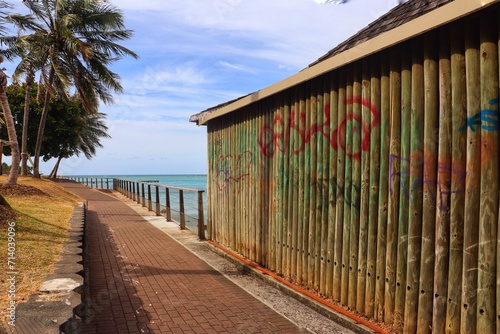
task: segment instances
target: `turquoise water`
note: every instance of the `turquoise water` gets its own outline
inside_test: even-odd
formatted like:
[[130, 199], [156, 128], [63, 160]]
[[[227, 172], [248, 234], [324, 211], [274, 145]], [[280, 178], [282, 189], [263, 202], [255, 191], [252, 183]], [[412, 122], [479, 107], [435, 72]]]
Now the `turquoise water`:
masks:
[[[196, 190], [203, 190], [203, 202], [205, 217], [207, 209], [207, 175], [67, 175], [71, 178], [90, 178], [94, 179], [109, 178], [116, 178], [125, 180], [147, 182], [153, 185], [158, 185], [185, 188]], [[198, 213], [198, 196], [197, 192], [184, 191], [184, 204], [186, 216], [186, 226], [191, 229], [196, 230]], [[178, 212], [180, 205], [178, 190], [170, 189], [170, 201], [172, 209], [172, 219], [179, 221], [179, 216]], [[165, 188], [160, 187], [159, 195], [162, 208], [164, 208], [166, 201]]]
[[100, 178], [116, 178], [134, 181], [159, 181], [152, 183], [166, 186], [170, 186], [194, 189], [207, 191], [207, 175], [67, 175], [70, 177], [77, 177]]

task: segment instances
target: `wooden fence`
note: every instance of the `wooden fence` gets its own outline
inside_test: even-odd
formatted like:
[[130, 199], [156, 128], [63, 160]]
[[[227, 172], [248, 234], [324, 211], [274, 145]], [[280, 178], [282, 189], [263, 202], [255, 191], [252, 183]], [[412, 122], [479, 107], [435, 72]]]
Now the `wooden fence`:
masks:
[[209, 160], [208, 237], [292, 281], [351, 309], [406, 333], [500, 333], [499, 198], [499, 5], [494, 5], [480, 12], [402, 43], [221, 117], [208, 121]]

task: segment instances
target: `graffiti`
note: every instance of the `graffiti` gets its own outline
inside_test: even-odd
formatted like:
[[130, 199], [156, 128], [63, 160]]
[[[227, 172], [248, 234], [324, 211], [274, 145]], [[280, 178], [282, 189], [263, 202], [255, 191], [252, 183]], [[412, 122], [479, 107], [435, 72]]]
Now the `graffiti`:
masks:
[[361, 126], [362, 134], [362, 138], [360, 150], [346, 153], [349, 156], [354, 159], [359, 159], [361, 156], [361, 151], [369, 151], [371, 140], [371, 130], [379, 124], [380, 120], [378, 110], [368, 101], [364, 99], [360, 99], [359, 97], [355, 97], [346, 100], [346, 105], [359, 104], [370, 109], [373, 117], [373, 119], [369, 127], [362, 121], [362, 117], [360, 115], [356, 115], [352, 113], [347, 114], [345, 120], [340, 123], [337, 129], [332, 132], [332, 147], [337, 151], [339, 146], [345, 151], [346, 147], [346, 140], [345, 131], [348, 122], [351, 122], [353, 127], [357, 126]]
[[[443, 211], [449, 208], [450, 199], [452, 194], [465, 193], [466, 172], [459, 170], [455, 169], [452, 164], [450, 168], [449, 164], [445, 165], [440, 163], [438, 166], [438, 180], [437, 185], [439, 197], [439, 208]], [[441, 175], [452, 175], [449, 181], [445, 182], [446, 178]]]
[[[331, 116], [329, 103], [325, 104], [323, 111], [324, 122], [321, 124], [314, 123], [306, 129], [306, 116], [305, 112], [300, 112], [298, 116], [293, 109], [287, 121], [290, 131], [285, 131], [285, 119], [279, 114], [274, 117], [272, 126], [267, 124], [263, 126], [260, 132], [258, 142], [261, 152], [267, 157], [271, 157], [278, 152], [284, 155], [290, 149], [295, 156], [304, 151], [306, 146], [315, 135], [321, 135], [329, 142], [331, 147], [336, 151], [340, 149], [345, 150], [347, 156], [356, 159], [360, 159], [362, 151], [369, 151], [371, 140], [371, 130], [380, 124], [380, 116], [376, 107], [372, 105], [369, 101], [358, 96], [346, 98], [346, 106], [357, 104], [369, 109], [373, 118], [370, 124], [364, 124], [361, 116], [350, 112], [346, 116], [340, 123], [336, 129], [330, 129]], [[349, 127], [361, 129], [361, 145], [356, 151], [348, 152], [346, 150], [346, 140], [351, 140], [350, 138], [346, 139], [346, 129]], [[295, 142], [290, 142], [292, 137]], [[295, 132], [295, 136], [290, 134]]]
[[[438, 201], [440, 210], [448, 210], [451, 195], [465, 192], [466, 177], [467, 173], [457, 168], [454, 163], [449, 164], [444, 162], [437, 163], [437, 177], [431, 179], [424, 177], [424, 157], [430, 161], [434, 159], [429, 152], [426, 154], [416, 154], [410, 157], [402, 157], [391, 153], [389, 163], [389, 191], [392, 196], [394, 193], [394, 178], [399, 178], [402, 176], [416, 176], [408, 185], [404, 184], [400, 185], [399, 189], [401, 193], [406, 199], [410, 199], [417, 190], [421, 187], [427, 190], [433, 200]], [[399, 172], [395, 166], [398, 161], [400, 166]]]
[[489, 131], [497, 131], [500, 129], [499, 124], [499, 112], [498, 108], [499, 100], [500, 99], [492, 99], [489, 103], [493, 109], [482, 110], [477, 114], [471, 117], [467, 117], [466, 125], [458, 130], [463, 133], [468, 127], [474, 132], [479, 127], [484, 130]]
[[[343, 198], [345, 204], [354, 208], [359, 211], [360, 207], [361, 190], [360, 187], [350, 182], [343, 185], [339, 183], [337, 179], [333, 178], [330, 181], [330, 185], [332, 189], [336, 189], [335, 197], [333, 199], [331, 203], [332, 204], [337, 201], [338, 198]], [[357, 194], [353, 200], [353, 193]]]
[[243, 179], [249, 175], [248, 170], [249, 165], [253, 162], [253, 155], [250, 150], [246, 150], [234, 158], [233, 155], [221, 155], [219, 158], [216, 176], [220, 192], [227, 186], [232, 183], [239, 183]]

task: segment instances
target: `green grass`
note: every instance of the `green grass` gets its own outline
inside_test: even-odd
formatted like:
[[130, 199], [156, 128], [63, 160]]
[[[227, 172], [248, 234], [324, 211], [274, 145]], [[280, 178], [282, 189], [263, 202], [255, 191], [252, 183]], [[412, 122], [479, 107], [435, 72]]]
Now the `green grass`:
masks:
[[[16, 303], [24, 301], [32, 294], [37, 292], [46, 276], [52, 272], [53, 266], [59, 259], [64, 242], [68, 239], [67, 233], [70, 221], [75, 205], [82, 200], [51, 181], [29, 178], [19, 178], [19, 184], [31, 186], [41, 190], [44, 194], [27, 194], [3, 195], [17, 215], [15, 223], [16, 241], [16, 257], [15, 261], [16, 281]], [[6, 314], [5, 310], [9, 302], [8, 291], [7, 273], [9, 269], [7, 265], [8, 248], [7, 231], [8, 226], [2, 225], [0, 229], [0, 314], [2, 321]], [[6, 176], [0, 177], [0, 182], [4, 182]]]

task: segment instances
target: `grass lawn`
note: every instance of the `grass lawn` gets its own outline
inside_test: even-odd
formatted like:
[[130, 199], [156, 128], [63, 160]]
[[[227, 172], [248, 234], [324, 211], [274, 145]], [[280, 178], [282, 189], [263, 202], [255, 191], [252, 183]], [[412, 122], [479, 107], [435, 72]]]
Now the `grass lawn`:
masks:
[[[65, 190], [57, 184], [47, 180], [34, 179], [30, 177], [19, 177], [18, 187], [10, 188], [0, 187], [0, 192], [18, 216], [15, 219], [15, 261], [16, 292], [15, 302], [20, 303], [30, 295], [37, 292], [47, 274], [50, 274], [62, 251], [62, 245], [68, 239], [67, 234], [69, 223], [74, 207], [81, 199]], [[8, 266], [8, 225], [13, 222], [3, 214], [0, 218], [0, 317], [1, 321], [5, 320], [7, 306], [10, 300], [9, 295], [9, 285], [7, 274], [11, 270]], [[0, 176], [0, 185], [5, 181], [6, 176]]]

